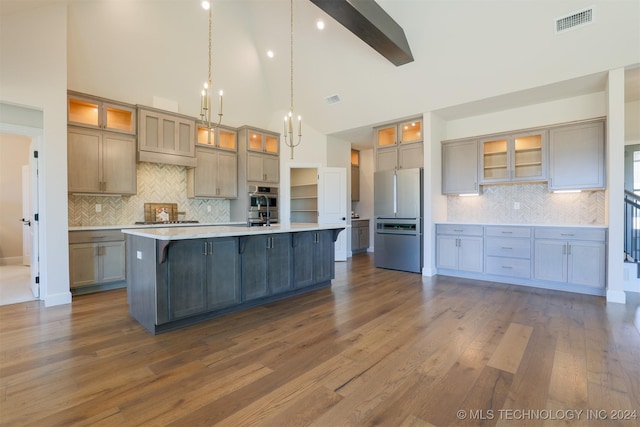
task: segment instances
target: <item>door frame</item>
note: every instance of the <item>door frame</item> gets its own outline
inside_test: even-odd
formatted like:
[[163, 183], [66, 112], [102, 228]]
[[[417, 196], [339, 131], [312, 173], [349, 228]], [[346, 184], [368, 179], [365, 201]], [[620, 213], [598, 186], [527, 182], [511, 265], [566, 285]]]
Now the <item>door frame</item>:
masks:
[[[32, 292], [35, 298], [40, 299], [43, 294], [40, 284], [40, 268], [39, 264], [40, 252], [41, 231], [39, 225], [39, 221], [35, 221], [35, 214], [38, 214], [40, 205], [40, 195], [39, 188], [42, 188], [42, 175], [38, 171], [39, 160], [42, 155], [42, 143], [45, 131], [41, 128], [37, 128], [0, 122], [0, 133], [19, 135], [30, 137], [31, 141], [29, 148], [29, 155], [31, 170], [31, 177], [36, 179], [31, 179], [31, 198], [32, 206], [30, 219], [33, 229], [33, 238], [31, 244], [31, 277], [30, 282]], [[34, 158], [34, 151], [39, 152], [39, 158]]]

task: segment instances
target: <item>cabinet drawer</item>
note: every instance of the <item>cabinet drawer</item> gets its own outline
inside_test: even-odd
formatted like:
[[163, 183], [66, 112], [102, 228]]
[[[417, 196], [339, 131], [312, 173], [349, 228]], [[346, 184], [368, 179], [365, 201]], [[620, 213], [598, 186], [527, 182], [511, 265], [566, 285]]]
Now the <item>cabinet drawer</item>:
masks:
[[124, 234], [119, 230], [102, 230], [80, 231], [69, 231], [69, 244], [78, 243], [95, 243], [111, 241], [121, 241], [125, 240]]
[[531, 261], [526, 259], [495, 257], [490, 256], [486, 258], [486, 273], [491, 274], [514, 277], [525, 278], [530, 278], [531, 272]]
[[490, 237], [486, 239], [486, 252], [488, 256], [494, 256], [530, 259], [531, 257], [531, 240], [522, 238], [508, 238]]
[[606, 229], [573, 228], [535, 228], [535, 239], [551, 239], [574, 240], [606, 241]]
[[531, 228], [527, 227], [500, 227], [490, 226], [485, 228], [485, 232], [486, 236], [508, 237], [531, 238]]
[[352, 227], [368, 227], [369, 225], [369, 220], [352, 220]]
[[437, 234], [449, 234], [453, 235], [476, 236], [483, 236], [483, 226], [475, 225], [459, 225], [441, 224], [436, 226], [436, 230]]

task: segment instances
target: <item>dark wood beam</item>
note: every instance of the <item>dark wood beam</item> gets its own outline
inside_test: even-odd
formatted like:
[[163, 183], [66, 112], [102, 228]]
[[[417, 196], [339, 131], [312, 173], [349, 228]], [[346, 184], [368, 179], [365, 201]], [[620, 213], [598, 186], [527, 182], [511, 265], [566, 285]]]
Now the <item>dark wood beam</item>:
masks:
[[404, 65], [414, 60], [407, 40], [403, 30], [374, 0], [309, 0], [381, 54], [396, 66]]

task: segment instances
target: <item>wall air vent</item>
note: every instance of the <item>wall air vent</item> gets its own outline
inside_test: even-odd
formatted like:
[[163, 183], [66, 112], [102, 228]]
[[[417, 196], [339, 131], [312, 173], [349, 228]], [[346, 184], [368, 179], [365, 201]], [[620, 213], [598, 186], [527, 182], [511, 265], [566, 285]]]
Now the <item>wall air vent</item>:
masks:
[[587, 8], [562, 17], [555, 19], [555, 33], [561, 33], [587, 25], [592, 23], [594, 19], [595, 9], [594, 5], [591, 7]]
[[341, 102], [339, 95], [332, 95], [325, 98], [326, 103], [330, 105], [335, 104]]

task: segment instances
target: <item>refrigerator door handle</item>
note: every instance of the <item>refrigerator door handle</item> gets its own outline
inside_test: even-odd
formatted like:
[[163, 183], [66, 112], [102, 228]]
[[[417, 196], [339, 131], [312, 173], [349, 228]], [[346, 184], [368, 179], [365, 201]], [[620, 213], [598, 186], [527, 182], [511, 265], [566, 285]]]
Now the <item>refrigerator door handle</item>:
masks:
[[397, 175], [394, 171], [393, 180], [393, 208], [394, 216], [398, 215], [397, 214]]

